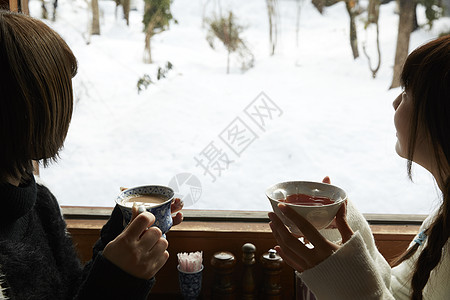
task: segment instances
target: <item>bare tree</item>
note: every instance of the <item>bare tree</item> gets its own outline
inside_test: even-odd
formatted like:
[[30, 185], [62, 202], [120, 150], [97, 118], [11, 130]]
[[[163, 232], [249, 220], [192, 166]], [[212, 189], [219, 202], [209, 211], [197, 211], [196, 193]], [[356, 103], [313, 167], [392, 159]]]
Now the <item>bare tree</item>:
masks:
[[99, 11], [98, 0], [91, 0], [92, 18], [91, 35], [100, 35], [100, 28], [99, 15]]
[[270, 51], [271, 55], [274, 55], [277, 42], [278, 30], [278, 0], [266, 0], [266, 4], [267, 8], [269, 24], [269, 35]]
[[358, 0], [312, 0], [312, 4], [317, 8], [320, 13], [323, 13], [324, 6], [325, 7], [331, 6], [339, 2], [344, 1], [346, 6], [346, 8], [350, 18], [350, 43], [352, 51], [353, 57], [355, 59], [359, 57], [358, 44], [357, 32], [355, 19], [359, 12], [358, 9]]
[[395, 88], [400, 86], [400, 77], [403, 66], [408, 54], [409, 48], [410, 35], [412, 31], [413, 27], [414, 10], [415, 6], [415, 1], [409, 0], [399, 0], [399, 13], [400, 11], [397, 42], [394, 67], [393, 78], [390, 89]]
[[368, 15], [368, 19], [366, 24], [366, 28], [372, 24], [374, 24], [376, 28], [376, 45], [377, 49], [378, 61], [377, 66], [373, 68], [372, 65], [371, 59], [368, 54], [366, 50], [366, 46], [364, 42], [363, 44], [363, 51], [365, 56], [367, 57], [369, 65], [369, 69], [370, 69], [372, 73], [372, 77], [375, 78], [381, 64], [381, 55], [379, 39], [379, 22], [378, 24], [379, 16], [380, 0], [369, 0]]
[[219, 39], [223, 44], [227, 50], [227, 74], [229, 73], [230, 57], [231, 53], [236, 52], [240, 59], [242, 64], [241, 69], [244, 70], [253, 67], [253, 63], [254, 59], [253, 55], [246, 45], [245, 41], [240, 36], [245, 27], [239, 25], [232, 12], [230, 11], [227, 18], [223, 17], [215, 18], [206, 21], [210, 27], [206, 38], [211, 48], [215, 49], [214, 42], [215, 38]]
[[[211, 1], [212, 0], [201, 0], [202, 12], [202, 28], [204, 28], [206, 24], [207, 20], [208, 21], [206, 17], [207, 9]], [[213, 4], [212, 11], [216, 13], [216, 11], [221, 18], [222, 15], [222, 10], [221, 1], [219, 0], [213, 0], [212, 3]]]
[[299, 33], [300, 21], [300, 17], [302, 5], [302, 2], [305, 0], [296, 0], [297, 5], [296, 18], [296, 46], [299, 47]]
[[115, 15], [117, 19], [117, 13], [119, 6], [122, 6], [123, 12], [123, 16], [126, 21], [127, 27], [129, 24], [129, 20], [130, 4], [130, 0], [115, 0], [116, 6], [115, 11]]
[[122, 2], [124, 17], [126, 21], [127, 26], [129, 26], [129, 21], [130, 5], [130, 0], [123, 0]]
[[318, 11], [322, 14], [323, 12], [324, 7], [332, 6], [338, 2], [342, 1], [344, 0], [311, 0], [312, 4], [316, 7]]
[[356, 27], [355, 18], [357, 15], [356, 7], [357, 3], [357, 0], [345, 0], [346, 8], [350, 18], [350, 43], [354, 59], [358, 58], [359, 56], [358, 46], [357, 31]]

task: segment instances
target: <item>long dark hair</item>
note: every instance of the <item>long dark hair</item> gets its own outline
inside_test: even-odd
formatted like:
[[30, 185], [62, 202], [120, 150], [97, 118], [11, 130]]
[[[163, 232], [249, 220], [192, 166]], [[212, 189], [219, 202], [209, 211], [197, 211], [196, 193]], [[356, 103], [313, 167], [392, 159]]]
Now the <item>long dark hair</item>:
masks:
[[44, 164], [55, 157], [62, 146], [67, 133], [72, 113], [73, 103], [72, 78], [77, 72], [77, 62], [72, 52], [62, 38], [54, 31], [42, 22], [22, 14], [0, 10], [0, 144], [0, 182], [11, 176], [24, 179], [32, 172], [32, 160], [43, 160]]
[[[430, 42], [414, 50], [407, 58], [401, 76], [402, 85], [411, 94], [414, 105], [408, 144], [408, 161], [407, 168], [409, 177], [411, 178], [411, 170], [415, 147], [418, 141], [417, 136], [418, 131], [424, 129], [431, 144], [433, 162], [437, 171], [434, 175], [442, 192], [442, 202], [437, 215], [430, 226], [425, 230], [428, 237], [427, 245], [420, 254], [413, 272], [411, 284], [412, 288], [412, 299], [423, 299], [422, 292], [429, 279], [431, 271], [440, 263], [443, 248], [450, 236], [450, 181], [449, 177], [450, 169], [449, 163], [450, 159], [450, 34]], [[417, 243], [404, 253], [393, 265], [397, 265], [412, 256], [418, 249]]]

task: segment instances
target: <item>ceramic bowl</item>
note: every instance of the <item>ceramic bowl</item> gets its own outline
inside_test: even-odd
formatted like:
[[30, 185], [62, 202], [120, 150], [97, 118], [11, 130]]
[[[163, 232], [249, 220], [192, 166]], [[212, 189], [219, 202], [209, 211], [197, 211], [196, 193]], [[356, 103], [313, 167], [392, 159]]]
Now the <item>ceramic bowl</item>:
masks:
[[[277, 183], [266, 190], [266, 195], [270, 202], [274, 212], [293, 233], [298, 235], [302, 235], [301, 231], [295, 226], [293, 222], [284, 216], [278, 208], [278, 204], [281, 202], [291, 207], [299, 214], [311, 223], [318, 230], [323, 229], [330, 225], [340, 207], [347, 198], [346, 192], [337, 186], [317, 182], [301, 181], [292, 181], [288, 182]], [[283, 202], [286, 197], [295, 194], [305, 194], [310, 196], [325, 197], [329, 198], [332, 203], [330, 204], [316, 206], [295, 204]]]
[[155, 195], [162, 196], [166, 199], [163, 203], [156, 205], [146, 206], [146, 210], [153, 214], [155, 217], [155, 221], [153, 225], [159, 228], [162, 232], [164, 234], [169, 231], [173, 224], [171, 213], [171, 204], [174, 197], [174, 192], [171, 188], [163, 186], [153, 185], [145, 185], [147, 186], [142, 186], [130, 188], [123, 191], [118, 195], [116, 199], [116, 203], [119, 207], [123, 215], [123, 221], [125, 226], [130, 222], [132, 215], [132, 208], [128, 206], [122, 204], [124, 200], [126, 200], [130, 198], [137, 197], [144, 195]]

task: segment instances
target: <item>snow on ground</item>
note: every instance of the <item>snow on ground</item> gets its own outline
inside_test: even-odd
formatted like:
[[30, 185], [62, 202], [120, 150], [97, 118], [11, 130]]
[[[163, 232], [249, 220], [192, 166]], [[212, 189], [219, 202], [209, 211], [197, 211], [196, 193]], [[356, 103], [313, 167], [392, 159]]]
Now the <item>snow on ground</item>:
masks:
[[[401, 89], [387, 90], [391, 82], [398, 22], [394, 2], [381, 7], [380, 31], [382, 63], [376, 79], [372, 79], [367, 60], [362, 53], [362, 44], [365, 40], [375, 65], [374, 28], [364, 31], [362, 17], [358, 19], [358, 27], [360, 58], [353, 61], [348, 39], [349, 19], [343, 3], [335, 4], [320, 15], [309, 1], [302, 1], [298, 47], [295, 34], [296, 1], [279, 1], [280, 17], [279, 43], [274, 56], [269, 55], [267, 14], [264, 1], [222, 1], [222, 13], [231, 9], [246, 28], [244, 36], [255, 57], [255, 67], [243, 73], [233, 58], [230, 74], [226, 74], [226, 53], [222, 46], [212, 51], [205, 38], [207, 31], [202, 25], [202, 1], [174, 1], [172, 12], [178, 23], [152, 40], [154, 64], [143, 64], [144, 37], [141, 19], [143, 2], [136, 3], [138, 9], [131, 11], [129, 28], [121, 17], [115, 18], [115, 2], [107, 0], [100, 1], [101, 19], [101, 35], [89, 37], [87, 3], [80, 0], [64, 0], [59, 3], [56, 21], [47, 23], [63, 36], [78, 58], [80, 71], [74, 80], [76, 105], [70, 130], [59, 162], [41, 171], [41, 176], [63, 205], [112, 206], [120, 186], [128, 187], [147, 184], [167, 184], [179, 173], [190, 173], [201, 182], [201, 197], [187, 208], [204, 209], [271, 210], [263, 192], [274, 183], [291, 180], [320, 180], [328, 174], [333, 183], [345, 189], [359, 208], [366, 213], [428, 213], [437, 204], [438, 193], [430, 175], [416, 165], [413, 184], [407, 178], [405, 161], [397, 156], [394, 149], [396, 139], [394, 126], [392, 102]], [[265, 118], [264, 126], [259, 127], [243, 112], [248, 105], [252, 109], [262, 91], [269, 98], [274, 109], [272, 119]], [[440, 20], [432, 30], [421, 29], [411, 35], [411, 49], [437, 36], [439, 30], [450, 27], [449, 18]], [[206, 154], [214, 154], [212, 146], [221, 151], [217, 161], [224, 169], [220, 173], [211, 165], [216, 181], [197, 164], [196, 158], [206, 163]], [[146, 73], [157, 82], [138, 95], [136, 83]], [[169, 61], [175, 66], [166, 79], [156, 81], [156, 69]], [[224, 142], [232, 143], [232, 128], [247, 128], [244, 136], [234, 136], [234, 146], [239, 148], [236, 155]], [[31, 0], [31, 15], [40, 16], [40, 1]], [[210, 0], [206, 10], [207, 17], [216, 8]], [[419, 10], [419, 23], [425, 23], [424, 12]], [[188, 193], [185, 184], [180, 193]]]

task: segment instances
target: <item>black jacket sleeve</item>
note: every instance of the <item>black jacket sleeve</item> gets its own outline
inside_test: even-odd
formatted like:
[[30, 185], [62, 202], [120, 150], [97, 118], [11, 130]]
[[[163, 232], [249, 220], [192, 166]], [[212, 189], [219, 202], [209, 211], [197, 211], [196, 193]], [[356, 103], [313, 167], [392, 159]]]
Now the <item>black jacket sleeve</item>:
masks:
[[77, 300], [86, 299], [147, 299], [149, 293], [156, 279], [145, 280], [135, 277], [123, 271], [108, 260], [102, 256], [102, 252], [106, 245], [117, 237], [123, 230], [123, 220], [122, 213], [117, 205], [113, 211], [108, 221], [103, 227], [101, 231], [100, 238], [95, 244], [93, 248], [93, 259], [87, 263], [84, 268], [83, 283], [76, 298]]
[[99, 252], [93, 261], [86, 279], [83, 283], [76, 298], [77, 300], [86, 299], [147, 299], [149, 293], [155, 281], [155, 279], [146, 280], [137, 278], [123, 271], [101, 255]]

